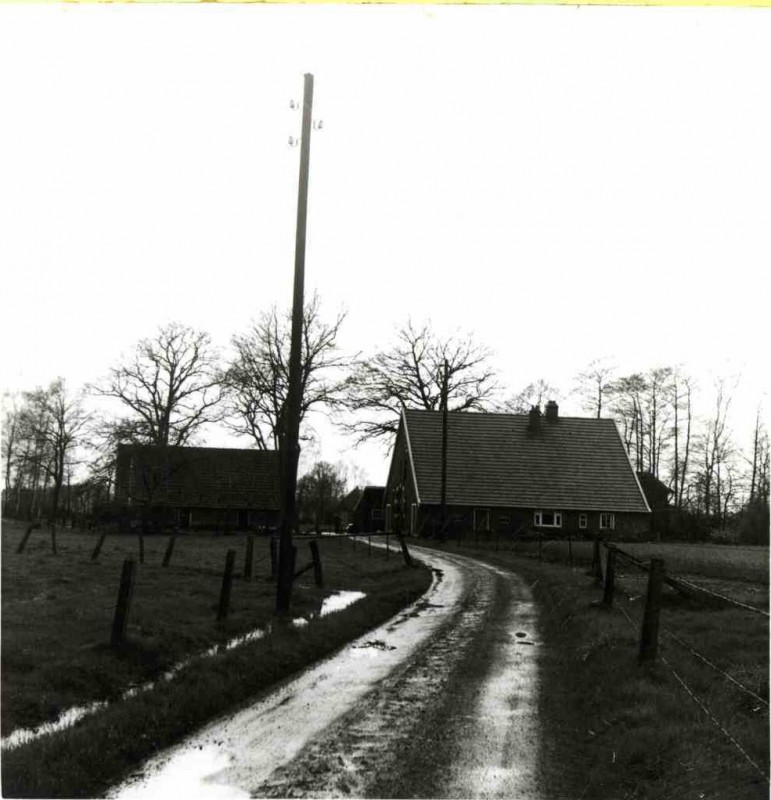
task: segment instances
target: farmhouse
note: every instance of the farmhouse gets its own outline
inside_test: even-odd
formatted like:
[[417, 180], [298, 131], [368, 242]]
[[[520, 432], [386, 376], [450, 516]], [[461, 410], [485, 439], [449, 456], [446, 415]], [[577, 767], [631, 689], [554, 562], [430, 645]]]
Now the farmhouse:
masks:
[[561, 535], [581, 532], [640, 538], [649, 534], [651, 512], [613, 420], [559, 416], [558, 405], [550, 400], [543, 415], [537, 406], [527, 414], [448, 412], [445, 438], [442, 412], [402, 410], [384, 498], [387, 527], [398, 526], [411, 535], [437, 535], [442, 517], [443, 439], [446, 439], [445, 500], [452, 529], [463, 531], [481, 531], [513, 535], [529, 531]]
[[117, 455], [115, 500], [117, 505], [130, 516], [140, 517], [151, 512], [155, 518], [184, 527], [231, 526], [241, 528], [276, 524], [280, 502], [279, 481], [279, 452], [241, 449], [139, 445], [119, 445]]

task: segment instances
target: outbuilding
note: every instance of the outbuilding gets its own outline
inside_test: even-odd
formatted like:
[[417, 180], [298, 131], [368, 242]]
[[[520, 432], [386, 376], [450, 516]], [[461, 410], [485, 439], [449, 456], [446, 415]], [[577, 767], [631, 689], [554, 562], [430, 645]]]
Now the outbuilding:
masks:
[[221, 448], [138, 445], [119, 445], [117, 455], [115, 501], [124, 516], [177, 525], [183, 528], [220, 528], [225, 527], [242, 529], [277, 525], [280, 504], [280, 467], [278, 451]]

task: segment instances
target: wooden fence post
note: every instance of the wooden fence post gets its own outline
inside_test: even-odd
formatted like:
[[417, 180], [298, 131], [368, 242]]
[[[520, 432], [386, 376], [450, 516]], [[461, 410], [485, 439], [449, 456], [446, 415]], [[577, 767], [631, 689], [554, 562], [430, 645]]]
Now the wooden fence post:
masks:
[[309, 545], [313, 562], [314, 575], [316, 586], [323, 587], [323, 569], [318, 544], [316, 541], [310, 541]]
[[275, 580], [277, 575], [278, 547], [277, 541], [275, 537], [271, 537], [269, 544], [270, 550], [271, 580]]
[[404, 535], [399, 533], [399, 541], [404, 559], [406, 565], [411, 567], [413, 564], [411, 557], [408, 550]]
[[614, 590], [615, 554], [615, 547], [612, 545], [607, 545], [607, 554], [605, 575], [604, 592], [603, 602], [605, 606], [612, 607]]
[[226, 560], [223, 575], [217, 615], [217, 621], [222, 621], [227, 617], [229, 609], [235, 553], [235, 550], [229, 549], [226, 555]]
[[97, 559], [100, 553], [107, 536], [108, 531], [106, 527], [100, 535], [96, 545], [93, 551], [91, 557], [92, 562]]
[[23, 552], [26, 546], [28, 540], [35, 526], [33, 523], [27, 529], [20, 542], [15, 553], [19, 554]]
[[603, 582], [603, 574], [601, 558], [600, 542], [599, 537], [595, 535], [593, 542], [593, 548], [592, 565], [591, 570], [596, 582], [602, 587]]
[[663, 559], [657, 558], [652, 558], [650, 564], [648, 590], [642, 626], [639, 659], [640, 663], [655, 660], [657, 652], [660, 602], [664, 563]]
[[368, 556], [371, 557], [372, 551], [372, 537], [371, 532], [368, 536]]
[[390, 550], [389, 537], [390, 535], [388, 531], [386, 533], [386, 554], [387, 558], [390, 558]]
[[51, 542], [52, 552], [54, 556], [58, 555], [57, 551], [56, 532], [56, 525], [55, 523], [51, 525]]
[[136, 562], [132, 559], [126, 559], [123, 563], [116, 606], [114, 616], [110, 643], [111, 647], [118, 647], [125, 642], [129, 611], [134, 589], [135, 580]]
[[175, 543], [176, 535], [171, 533], [169, 539], [162, 563], [163, 568], [167, 568], [168, 567], [173, 554]]
[[246, 548], [243, 572], [243, 576], [244, 580], [251, 581], [253, 572], [253, 561], [254, 539], [253, 533], [247, 534]]

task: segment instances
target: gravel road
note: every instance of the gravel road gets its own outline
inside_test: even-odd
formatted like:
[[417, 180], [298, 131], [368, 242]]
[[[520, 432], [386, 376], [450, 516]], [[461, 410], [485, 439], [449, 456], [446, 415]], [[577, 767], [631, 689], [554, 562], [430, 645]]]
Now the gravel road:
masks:
[[159, 754], [109, 796], [126, 798], [182, 796], [208, 798], [266, 797], [498, 797], [527, 799], [540, 797], [537, 772], [539, 741], [537, 719], [537, 657], [539, 641], [536, 612], [529, 589], [517, 575], [464, 557], [411, 546], [411, 550], [434, 570], [434, 581], [426, 596], [395, 618], [262, 697], [246, 709], [211, 724], [171, 750]]

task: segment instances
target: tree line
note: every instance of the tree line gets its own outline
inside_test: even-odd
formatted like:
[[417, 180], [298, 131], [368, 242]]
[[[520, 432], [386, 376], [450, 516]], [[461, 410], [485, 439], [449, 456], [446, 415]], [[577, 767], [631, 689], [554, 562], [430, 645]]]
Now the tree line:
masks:
[[[551, 399], [576, 403], [586, 415], [614, 418], [634, 468], [661, 481], [670, 489], [675, 534], [696, 537], [736, 529], [746, 541], [768, 541], [769, 439], [759, 408], [753, 421], [742, 420], [743, 429], [752, 431], [752, 447], [748, 453], [738, 445], [730, 420], [733, 387], [724, 378], [705, 390], [680, 366], [659, 366], [624, 376], [608, 361], [596, 360], [578, 372], [566, 393], [540, 377], [513, 394], [506, 391], [492, 363], [492, 350], [464, 334], [439, 335], [427, 324], [404, 323], [387, 346], [372, 353], [345, 354], [338, 345], [345, 312], [326, 318], [315, 295], [303, 311], [301, 438], [307, 441], [315, 436], [309, 415], [313, 410], [328, 414], [355, 442], [378, 441], [391, 446], [402, 408], [439, 410], [445, 401], [449, 411], [500, 411], [520, 414]], [[289, 379], [290, 314], [272, 307], [231, 339], [232, 353], [225, 359], [206, 332], [175, 322], [160, 327], [153, 336], [141, 339], [129, 355], [118, 360], [102, 378], [81, 389], [71, 390], [64, 379], [5, 399], [2, 451], [4, 474], [3, 511], [33, 518], [44, 512], [55, 518], [61, 513], [63, 487], [67, 487], [65, 512], [72, 512], [74, 476], [85, 470], [88, 478], [75, 484], [74, 503], [106, 502], [113, 488], [117, 444], [126, 443], [182, 446], [201, 443], [207, 429], [220, 425], [258, 449], [279, 449], [282, 440]], [[328, 510], [346, 494], [345, 478], [333, 464], [314, 464], [298, 488], [302, 507]], [[87, 410], [90, 397], [108, 398], [115, 407], [112, 414]], [[698, 415], [694, 410], [698, 392], [711, 392], [712, 412]]]

